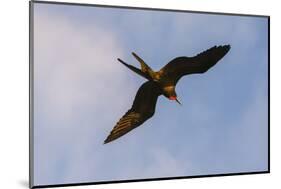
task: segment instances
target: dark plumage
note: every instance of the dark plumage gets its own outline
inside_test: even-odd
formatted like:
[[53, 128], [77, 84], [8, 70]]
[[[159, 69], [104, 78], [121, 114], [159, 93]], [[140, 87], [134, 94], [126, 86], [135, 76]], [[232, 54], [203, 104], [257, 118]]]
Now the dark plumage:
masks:
[[141, 69], [136, 68], [133, 66], [126, 63], [120, 59], [117, 60], [133, 71], [145, 78], [149, 80], [143, 84], [139, 89], [135, 97], [132, 107], [127, 112], [117, 123], [104, 142], [107, 143], [112, 141], [122, 136], [143, 123], [154, 115], [157, 100], [159, 95], [163, 95], [171, 100], [175, 100], [179, 103], [175, 89], [177, 83], [181, 77], [189, 74], [193, 74], [204, 73], [217, 63], [230, 49], [230, 45], [226, 45], [222, 46], [215, 46], [193, 57], [178, 57], [172, 60], [167, 64], [158, 72], [154, 72], [139, 56], [134, 53], [132, 53], [135, 58], [139, 61], [141, 65]]

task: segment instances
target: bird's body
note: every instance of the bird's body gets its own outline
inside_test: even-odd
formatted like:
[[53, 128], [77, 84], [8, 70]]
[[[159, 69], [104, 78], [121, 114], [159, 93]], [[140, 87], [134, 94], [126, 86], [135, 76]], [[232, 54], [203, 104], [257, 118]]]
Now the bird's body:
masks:
[[107, 143], [112, 141], [122, 136], [143, 123], [154, 115], [156, 105], [158, 96], [163, 95], [169, 99], [177, 101], [179, 103], [175, 89], [177, 83], [181, 77], [190, 74], [195, 74], [204, 73], [219, 61], [230, 49], [230, 45], [223, 46], [215, 46], [193, 57], [178, 57], [172, 60], [167, 64], [163, 68], [156, 72], [151, 69], [141, 58], [134, 53], [132, 53], [135, 58], [139, 61], [141, 65], [141, 69], [136, 68], [126, 63], [120, 59], [118, 59], [120, 62], [130, 69], [148, 80], [139, 89], [135, 97], [132, 107], [127, 112], [117, 123], [109, 135], [103, 143]]

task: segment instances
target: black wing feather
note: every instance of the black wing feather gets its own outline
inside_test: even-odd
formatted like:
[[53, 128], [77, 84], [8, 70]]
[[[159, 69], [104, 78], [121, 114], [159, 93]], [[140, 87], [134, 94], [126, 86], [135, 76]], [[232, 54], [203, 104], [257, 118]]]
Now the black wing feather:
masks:
[[222, 46], [215, 46], [193, 57], [178, 57], [169, 62], [168, 64], [161, 69], [161, 72], [165, 75], [170, 79], [174, 80], [175, 84], [182, 76], [189, 74], [204, 73], [217, 63], [221, 58], [225, 56], [230, 49], [230, 45], [226, 45]]
[[152, 81], [148, 81], [143, 84], [139, 89], [136, 95], [132, 106], [130, 110], [128, 110], [124, 116], [119, 120], [112, 130], [109, 135], [104, 142], [104, 143], [108, 143], [124, 135], [135, 128], [139, 126], [147, 120], [152, 117], [155, 111], [155, 109], [158, 97], [161, 93], [160, 89], [156, 83]]

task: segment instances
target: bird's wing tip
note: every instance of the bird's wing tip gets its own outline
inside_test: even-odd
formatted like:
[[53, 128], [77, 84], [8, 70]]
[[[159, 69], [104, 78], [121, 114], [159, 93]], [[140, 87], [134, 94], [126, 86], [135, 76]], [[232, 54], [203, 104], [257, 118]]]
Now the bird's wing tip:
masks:
[[115, 139], [114, 138], [113, 139], [111, 134], [107, 136], [103, 143], [104, 144], [106, 144], [111, 142]]
[[223, 50], [229, 51], [231, 47], [231, 45], [229, 44], [224, 45], [216, 46], [216, 48], [225, 49]]
[[103, 144], [106, 144], [110, 142], [110, 140], [108, 140], [108, 138], [105, 140], [104, 140]]
[[221, 46], [228, 49], [232, 48], [231, 47], [231, 45], [230, 44], [226, 44], [226, 45]]
[[227, 52], [231, 49], [231, 45], [229, 44], [227, 45], [225, 45], [226, 50]]

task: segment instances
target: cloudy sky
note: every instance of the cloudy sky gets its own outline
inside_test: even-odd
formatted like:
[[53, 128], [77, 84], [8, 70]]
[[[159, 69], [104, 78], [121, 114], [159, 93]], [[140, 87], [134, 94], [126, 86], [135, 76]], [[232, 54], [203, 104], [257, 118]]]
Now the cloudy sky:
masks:
[[[34, 185], [74, 183], [181, 176], [261, 171], [267, 170], [267, 129], [268, 125], [267, 82], [268, 62], [267, 19], [262, 17], [228, 16], [173, 12], [61, 5], [35, 3], [34, 10]], [[104, 140], [120, 117], [129, 109], [138, 88], [145, 80], [118, 63], [117, 57], [139, 67], [137, 62], [131, 55], [132, 50], [140, 55], [153, 69], [158, 70], [176, 56], [192, 56], [213, 46], [230, 44], [232, 48], [220, 62], [205, 74], [188, 76], [180, 80], [176, 89], [183, 106], [169, 100], [162, 96], [158, 99], [155, 115], [141, 126], [114, 142], [104, 145]]]

